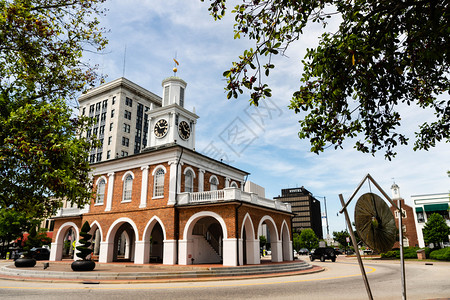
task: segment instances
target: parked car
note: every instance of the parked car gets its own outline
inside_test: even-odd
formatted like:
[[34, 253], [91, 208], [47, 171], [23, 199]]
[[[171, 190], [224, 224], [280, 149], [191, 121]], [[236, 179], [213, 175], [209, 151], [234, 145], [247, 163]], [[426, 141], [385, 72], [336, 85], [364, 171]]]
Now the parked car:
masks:
[[339, 248], [334, 248], [335, 250], [336, 255], [340, 255], [344, 254], [344, 251]]
[[298, 255], [307, 255], [309, 254], [309, 250], [306, 248], [301, 248], [298, 253], [300, 254]]
[[336, 260], [336, 254], [334, 249], [329, 247], [327, 248], [318, 248], [314, 250], [314, 251], [310, 253], [310, 260], [313, 261], [316, 259], [320, 259], [323, 263], [326, 259], [330, 259], [333, 262], [337, 261]]
[[30, 256], [35, 259], [38, 260], [49, 260], [50, 254], [50, 253], [49, 249], [45, 248], [34, 248], [30, 249]]

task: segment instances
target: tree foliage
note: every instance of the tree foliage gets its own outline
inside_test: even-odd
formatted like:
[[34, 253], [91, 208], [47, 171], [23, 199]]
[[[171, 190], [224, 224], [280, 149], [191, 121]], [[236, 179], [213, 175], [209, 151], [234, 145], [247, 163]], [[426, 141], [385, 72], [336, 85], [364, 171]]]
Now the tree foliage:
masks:
[[423, 234], [425, 243], [428, 244], [433, 243], [434, 245], [439, 247], [440, 243], [448, 240], [448, 236], [450, 233], [450, 227], [446, 223], [445, 219], [441, 215], [437, 213], [433, 213], [428, 219], [423, 229]]
[[37, 226], [38, 222], [36, 219], [30, 217], [27, 211], [22, 210], [8, 209], [0, 209], [0, 239], [7, 242], [7, 243], [13, 240], [18, 238], [22, 238], [24, 232], [28, 232], [31, 228]]
[[70, 1], [56, 0], [0, 0], [0, 104], [1, 108], [0, 117], [0, 182], [0, 207], [26, 210], [36, 216], [43, 217], [52, 213], [60, 204], [63, 197], [81, 206], [89, 201], [91, 197], [88, 159], [89, 142], [76, 137], [87, 121], [73, 118], [69, 103], [75, 100], [78, 93], [95, 84], [98, 79], [93, 68], [82, 61], [82, 52], [102, 50], [106, 43], [96, 16], [104, 11], [98, 6], [105, 0], [74, 0]]
[[350, 238], [350, 234], [346, 231], [340, 231], [338, 232], [334, 231], [333, 234], [333, 239], [339, 243], [346, 250], [350, 243], [347, 242], [347, 238], [351, 239]]
[[319, 241], [316, 235], [313, 230], [308, 228], [301, 231], [299, 238], [300, 242], [300, 248], [306, 248], [310, 250], [314, 248], [317, 248], [319, 244]]
[[[360, 0], [352, 1], [320, 0], [242, 0], [232, 11], [235, 17], [235, 39], [244, 35], [255, 42], [255, 48], [246, 49], [230, 69], [224, 72], [227, 82], [228, 98], [237, 97], [247, 88], [251, 93], [251, 103], [257, 105], [262, 98], [271, 96], [271, 90], [263, 80], [274, 69], [273, 56], [283, 55], [292, 43], [302, 38], [303, 31], [308, 24], [319, 23], [326, 29], [330, 17], [341, 23], [336, 32], [326, 32], [321, 36], [317, 48], [309, 49], [303, 61], [304, 67], [300, 88], [293, 93], [290, 108], [301, 115], [299, 137], [310, 140], [312, 152], [319, 153], [328, 147], [342, 148], [344, 140], [348, 138], [355, 139], [355, 147], [358, 151], [374, 154], [383, 148], [388, 159], [396, 155], [395, 146], [408, 143], [409, 137], [399, 129], [402, 118], [398, 110], [401, 106], [414, 105], [435, 113], [434, 121], [425, 121], [419, 126], [414, 143], [414, 150], [434, 147], [437, 141], [450, 141], [450, 101], [438, 95], [448, 96], [449, 86], [450, 16], [449, 1], [372, 1]], [[216, 20], [224, 16], [226, 9], [226, 0], [211, 0], [209, 10]]]

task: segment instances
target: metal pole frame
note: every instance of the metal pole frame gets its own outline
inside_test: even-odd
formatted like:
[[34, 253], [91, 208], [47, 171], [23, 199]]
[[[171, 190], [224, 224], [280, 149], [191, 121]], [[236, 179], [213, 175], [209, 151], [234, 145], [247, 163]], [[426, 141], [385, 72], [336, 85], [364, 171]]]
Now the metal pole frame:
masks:
[[384, 191], [372, 177], [370, 174], [367, 174], [360, 183], [357, 187], [354, 192], [346, 203], [343, 198], [342, 194], [339, 195], [342, 207], [339, 213], [343, 214], [344, 212], [347, 224], [348, 225], [352, 241], [357, 256], [361, 271], [369, 298], [369, 299], [373, 299], [368, 281], [361, 258], [359, 253], [358, 248], [351, 223], [348, 214], [347, 207], [353, 199], [360, 189], [366, 180], [370, 180], [380, 192], [388, 201], [389, 203], [399, 211], [399, 236], [400, 252], [401, 270], [402, 292], [402, 299], [406, 300], [406, 289], [405, 268], [403, 254], [403, 240], [402, 223], [403, 213], [401, 209], [401, 204], [399, 199], [397, 206], [388, 195]]

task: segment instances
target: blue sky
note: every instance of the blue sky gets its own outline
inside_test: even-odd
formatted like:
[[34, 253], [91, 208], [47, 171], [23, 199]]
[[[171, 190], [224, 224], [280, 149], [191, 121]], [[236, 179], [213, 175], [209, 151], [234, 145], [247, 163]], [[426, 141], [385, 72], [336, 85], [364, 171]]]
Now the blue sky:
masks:
[[[200, 117], [196, 127], [196, 151], [223, 159], [236, 167], [250, 172], [249, 180], [266, 188], [266, 197], [271, 198], [280, 194], [283, 188], [303, 186], [315, 195], [326, 198], [330, 232], [343, 230], [346, 226], [343, 215], [336, 216], [341, 207], [338, 196], [342, 193], [346, 201], [365, 175], [370, 173], [389, 195], [391, 186], [394, 181], [399, 185], [401, 196], [410, 204], [410, 196], [433, 193], [444, 193], [450, 191], [450, 180], [446, 173], [450, 168], [450, 145], [442, 142], [430, 151], [413, 152], [412, 146], [398, 148], [398, 157], [388, 162], [382, 153], [373, 156], [356, 152], [349, 141], [342, 150], [334, 150], [334, 146], [319, 155], [309, 153], [310, 145], [307, 140], [301, 140], [297, 138], [299, 116], [288, 109], [292, 93], [298, 88], [303, 67], [301, 61], [307, 49], [315, 46], [322, 31], [320, 26], [309, 26], [301, 40], [291, 46], [286, 57], [278, 57], [274, 60], [276, 67], [267, 80], [272, 89], [272, 97], [258, 109], [249, 106], [248, 95], [243, 95], [237, 100], [226, 100], [225, 83], [222, 74], [245, 49], [254, 45], [246, 39], [233, 40], [233, 17], [229, 12], [224, 20], [215, 22], [208, 12], [208, 0], [204, 4], [198, 0], [108, 0], [106, 5], [109, 9], [106, 16], [101, 19], [103, 27], [110, 30], [107, 36], [109, 44], [103, 55], [90, 55], [85, 57], [93, 64], [98, 64], [101, 73], [108, 76], [107, 82], [123, 76], [160, 96], [162, 92], [161, 81], [172, 74], [175, 54], [180, 64], [177, 75], [188, 83], [185, 99], [186, 108], [195, 110]], [[403, 132], [413, 138], [418, 121], [430, 118], [429, 113], [409, 107], [401, 107]], [[369, 191], [369, 185], [365, 184], [358, 195]], [[352, 217], [355, 199], [348, 210]], [[238, 137], [232, 133], [240, 132]]]

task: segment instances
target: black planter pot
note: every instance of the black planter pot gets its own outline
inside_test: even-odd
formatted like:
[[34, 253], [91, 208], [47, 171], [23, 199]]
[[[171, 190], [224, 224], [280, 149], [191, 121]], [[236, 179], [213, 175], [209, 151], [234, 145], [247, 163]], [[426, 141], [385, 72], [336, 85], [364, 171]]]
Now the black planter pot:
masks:
[[16, 260], [15, 259], [14, 265], [15, 263], [15, 267], [20, 268], [30, 267], [34, 267], [36, 264], [36, 260], [33, 258], [20, 258]]
[[79, 261], [74, 261], [71, 265], [72, 270], [75, 271], [90, 271], [94, 270], [95, 266], [95, 262], [90, 260], [77, 260]]

